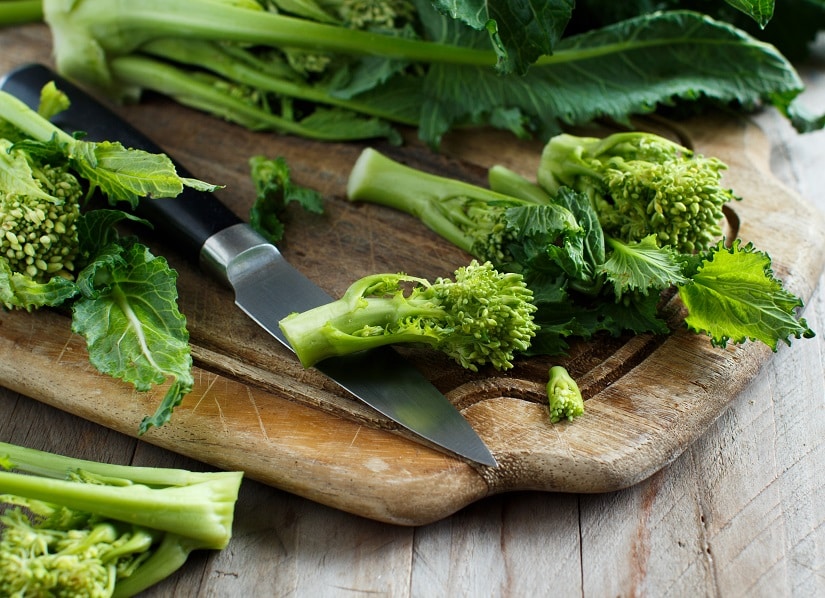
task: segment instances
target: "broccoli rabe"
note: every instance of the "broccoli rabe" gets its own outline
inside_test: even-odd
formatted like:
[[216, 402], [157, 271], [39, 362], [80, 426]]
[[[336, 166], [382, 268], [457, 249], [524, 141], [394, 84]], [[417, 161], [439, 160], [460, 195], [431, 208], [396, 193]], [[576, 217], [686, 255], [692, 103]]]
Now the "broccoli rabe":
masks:
[[721, 236], [722, 206], [738, 198], [721, 184], [721, 173], [727, 166], [718, 159], [701, 156], [682, 146], [653, 133], [634, 131], [614, 134], [603, 138], [581, 137], [568, 134], [556, 135], [545, 145], [537, 175], [538, 183], [553, 196], [562, 185], [584, 193], [590, 198], [606, 235], [628, 242], [637, 242], [652, 234], [656, 235], [658, 244], [670, 246], [685, 254], [705, 250]]
[[44, 282], [56, 275], [71, 277], [79, 248], [77, 226], [83, 189], [77, 179], [68, 169], [66, 164], [56, 165], [45, 163], [36, 155], [14, 147], [13, 142], [0, 138], [0, 175], [4, 183], [0, 191], [0, 255], [5, 258], [11, 271], [25, 274], [35, 281]]
[[549, 371], [549, 377], [546, 387], [548, 399], [548, 406], [551, 422], [556, 423], [562, 420], [572, 420], [584, 414], [584, 400], [578, 385], [563, 366], [552, 366]]
[[[497, 270], [521, 273], [537, 307], [534, 320], [539, 327], [530, 345], [529, 354], [564, 354], [569, 337], [588, 339], [600, 331], [618, 335], [625, 332], [667, 334], [671, 329], [658, 310], [662, 291], [675, 287], [692, 312], [684, 322], [695, 332], [708, 332], [714, 345], [757, 339], [776, 349], [778, 341], [814, 335], [805, 321], [794, 312], [802, 302], [785, 290], [772, 274], [769, 257], [750, 246], [728, 250], [720, 234], [721, 207], [735, 196], [719, 184], [719, 172], [725, 167], [719, 160], [689, 157], [667, 140], [648, 133], [617, 135], [604, 142], [604, 148], [623, 147], [624, 157], [605, 157], [605, 164], [613, 166], [611, 189], [594, 169], [600, 162], [594, 158], [589, 165], [570, 157], [562, 166], [549, 163], [552, 152], [545, 149], [536, 184], [500, 165], [489, 170], [489, 189], [420, 172], [366, 150], [353, 168], [348, 189], [349, 199], [387, 205], [414, 215], [447, 240], [479, 259], [489, 259]], [[565, 134], [561, 146], [572, 156], [582, 155], [587, 147], [598, 147], [588, 137], [578, 143]], [[706, 273], [722, 269], [725, 274], [712, 276]], [[620, 195], [622, 199], [614, 204], [611, 198]]]
[[165, 422], [193, 384], [186, 320], [177, 308], [176, 272], [132, 237], [121, 237], [114, 226], [125, 220], [139, 221], [137, 217], [116, 209], [89, 209], [88, 199], [97, 192], [113, 205], [124, 201], [133, 207], [139, 202], [177, 196], [186, 186], [211, 191], [215, 186], [178, 175], [169, 156], [128, 148], [116, 141], [89, 141], [80, 133], [72, 136], [48, 120], [70, 106], [69, 97], [50, 82], [42, 88], [37, 110], [8, 93], [0, 90], [0, 305], [8, 309], [71, 308], [73, 331], [86, 337], [90, 361], [100, 371], [131, 383], [141, 392], [174, 378], [155, 414], [142, 422], [140, 432]]
[[234, 511], [243, 472], [192, 472], [184, 470], [112, 465], [71, 458], [0, 442], [0, 502], [5, 508], [0, 518], [0, 596], [132, 596], [159, 582], [183, 565], [192, 551], [198, 549], [224, 549], [231, 537]]
[[443, 352], [465, 368], [476, 371], [480, 365], [489, 364], [498, 369], [510, 369], [515, 355], [527, 350], [537, 327], [533, 321], [532, 295], [519, 274], [500, 273], [488, 262], [481, 264], [474, 260], [467, 266], [456, 269], [455, 280], [440, 277], [432, 283], [425, 279], [403, 274], [376, 274], [367, 276], [353, 283], [340, 299], [305, 312], [291, 314], [279, 322], [281, 329], [304, 366], [308, 367], [328, 357], [344, 355], [389, 344], [410, 343], [426, 345]]
[[527, 198], [518, 198], [454, 179], [425, 173], [395, 161], [368, 147], [361, 153], [350, 174], [347, 189], [348, 199], [355, 201], [366, 201], [397, 209], [414, 216], [433, 231], [479, 260], [493, 262], [497, 268], [513, 260], [509, 247], [516, 235], [514, 222], [527, 219], [541, 221], [540, 225], [531, 226], [530, 230], [541, 235], [543, 243], [553, 242], [579, 230], [579, 226], [572, 213], [560, 205], [547, 202], [542, 205]]

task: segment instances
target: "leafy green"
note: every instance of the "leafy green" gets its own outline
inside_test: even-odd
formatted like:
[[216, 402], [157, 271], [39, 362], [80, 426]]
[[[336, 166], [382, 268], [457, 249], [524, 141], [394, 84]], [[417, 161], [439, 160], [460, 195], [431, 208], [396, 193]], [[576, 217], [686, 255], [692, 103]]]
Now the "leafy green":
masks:
[[46, 306], [53, 306], [62, 304], [77, 295], [78, 291], [74, 282], [58, 276], [53, 277], [46, 282], [37, 282], [30, 277], [18, 272], [13, 272], [5, 260], [0, 259], [0, 303], [8, 309], [15, 308], [30, 310]]
[[[567, 0], [463, 1], [397, 0], [351, 17], [359, 2], [282, 2], [274, 3], [167, 0], [148, 11], [127, 0], [108, 0], [101, 11], [95, 1], [46, 0], [43, 7], [54, 38], [56, 62], [61, 73], [116, 97], [134, 99], [144, 90], [167, 94], [178, 101], [256, 130], [271, 130], [323, 140], [349, 140], [382, 136], [400, 143], [395, 125], [414, 125], [423, 141], [436, 148], [447, 131], [464, 126], [488, 125], [547, 140], [563, 126], [608, 117], [620, 121], [675, 103], [731, 103], [747, 110], [767, 102], [796, 117], [793, 122], [808, 129], [821, 123], [814, 117], [806, 118], [791, 105], [804, 88], [795, 70], [781, 53], [722, 19], [714, 20], [698, 10], [654, 11], [660, 4], [680, 8], [667, 2], [631, 2], [619, 20], [596, 24], [575, 17], [589, 8]], [[768, 18], [766, 2], [739, 2], [755, 18]], [[712, 2], [754, 23], [753, 19], [720, 0]]]
[[284, 231], [283, 214], [290, 203], [295, 202], [307, 211], [317, 214], [323, 213], [323, 198], [317, 191], [295, 184], [291, 179], [289, 166], [284, 158], [269, 159], [264, 156], [253, 156], [249, 161], [251, 169], [251, 175], [256, 191], [256, 198], [250, 211], [250, 225], [272, 243], [276, 243], [282, 239]]
[[[803, 303], [772, 277], [769, 258], [735, 242], [729, 252], [721, 240], [694, 253], [695, 245], [685, 246], [674, 236], [649, 232], [638, 240], [620, 238], [611, 231], [623, 231], [621, 219], [632, 221], [636, 216], [633, 209], [611, 212], [611, 230], [601, 225], [602, 209], [608, 205], [609, 193], [599, 185], [598, 173], [583, 163], [598, 140], [562, 135], [565, 147], [582, 162], [575, 167], [561, 163], [551, 166], [543, 159], [537, 178], [551, 183], [539, 186], [501, 166], [490, 170], [490, 189], [423, 172], [395, 162], [371, 149], [363, 150], [349, 178], [348, 197], [354, 201], [367, 201], [408, 212], [448, 241], [477, 257], [490, 259], [498, 270], [519, 273], [532, 293], [538, 329], [526, 353], [555, 355], [566, 351], [570, 337], [589, 339], [602, 332], [616, 336], [627, 332], [665, 334], [671, 331], [658, 309], [663, 292], [675, 286], [688, 310], [687, 326], [696, 332], [707, 332], [715, 345], [757, 339], [774, 348], [779, 340], [787, 342], [790, 336], [813, 336], [813, 332], [795, 312]], [[643, 132], [605, 138], [600, 149], [621, 147], [623, 152], [604, 159], [605, 165], [614, 160], [672, 164], [675, 148], [664, 139]], [[637, 167], [624, 173], [629, 179], [640, 174], [640, 180], [625, 181], [641, 210], [661, 196], [685, 189], [683, 168], [676, 169], [676, 176], [647, 177], [650, 169]], [[717, 226], [699, 209], [678, 210], [685, 226], [707, 231]], [[549, 172], [577, 172], [589, 180], [578, 190], [542, 175]], [[718, 181], [704, 175], [699, 167], [694, 176], [704, 177], [703, 197], [715, 195]], [[688, 164], [701, 158], [681, 153], [679, 159]], [[708, 200], [706, 208], [715, 214], [717, 206]], [[660, 223], [667, 229], [672, 217]], [[476, 235], [486, 239], [486, 243], [476, 242]], [[730, 192], [724, 196], [729, 201], [736, 197]]]
[[475, 30], [487, 32], [498, 57], [497, 69], [502, 73], [512, 73], [523, 74], [540, 56], [552, 54], [571, 17], [575, 3], [571, 0], [554, 2], [523, 0], [435, 0], [431, 3], [436, 9], [468, 25]]
[[671, 286], [684, 284], [688, 282], [682, 271], [683, 263], [678, 259], [679, 254], [668, 246], [660, 247], [654, 235], [650, 235], [638, 242], [624, 243], [614, 238], [609, 238], [608, 243], [611, 249], [610, 256], [601, 267], [599, 271], [605, 275], [614, 288], [616, 299], [620, 300], [627, 292], [657, 293]]
[[156, 412], [142, 421], [138, 432], [145, 433], [149, 427], [162, 425], [193, 386], [186, 320], [177, 307], [176, 274], [163, 258], [153, 256], [148, 248], [129, 237], [121, 237], [116, 227], [122, 222], [147, 223], [117, 209], [80, 209], [80, 196], [100, 192], [111, 203], [126, 202], [132, 207], [138, 202], [176, 196], [186, 185], [206, 191], [216, 186], [178, 176], [169, 157], [126, 148], [116, 142], [91, 142], [69, 135], [44, 118], [68, 107], [68, 99], [51, 82], [42, 89], [40, 111], [35, 111], [7, 93], [0, 91], [0, 131], [10, 139], [0, 139], [0, 212], [3, 252], [0, 256], [0, 302], [8, 308], [72, 307], [72, 330], [85, 337], [90, 361], [99, 371], [130, 383], [139, 391], [148, 391], [155, 385], [169, 384]]
[[774, 12], [774, 0], [724, 0], [731, 6], [750, 16], [760, 27], [764, 28], [768, 24], [772, 17]]
[[103, 251], [79, 274], [77, 284], [83, 296], [73, 304], [72, 330], [85, 337], [91, 363], [100, 371], [133, 384], [140, 391], [146, 391], [172, 377], [173, 382], [154, 414], [141, 422], [139, 432], [144, 433], [152, 426], [160, 426], [168, 421], [174, 408], [192, 388], [191, 359], [185, 318], [177, 309], [176, 274], [162, 257], [154, 257], [145, 246], [136, 243], [128, 247], [112, 243]]
[[744, 246], [737, 238], [728, 249], [721, 242], [692, 277], [691, 283], [679, 286], [679, 295], [689, 312], [685, 322], [691, 330], [708, 333], [714, 345], [723, 347], [729, 342], [739, 343], [749, 340], [759, 340], [776, 350], [779, 339], [790, 345], [789, 337], [810, 338], [814, 335], [804, 319], [794, 318], [794, 310], [802, 306], [801, 300], [784, 288], [781, 282], [774, 277], [769, 256], [759, 251], [750, 243]]

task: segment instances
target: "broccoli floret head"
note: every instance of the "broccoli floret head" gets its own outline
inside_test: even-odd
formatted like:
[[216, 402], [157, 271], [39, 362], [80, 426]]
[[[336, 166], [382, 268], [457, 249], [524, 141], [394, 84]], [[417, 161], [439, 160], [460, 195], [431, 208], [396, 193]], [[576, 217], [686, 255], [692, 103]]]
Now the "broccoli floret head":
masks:
[[556, 423], [562, 420], [571, 420], [584, 414], [584, 400], [578, 385], [563, 366], [552, 366], [549, 371], [549, 377], [547, 385], [548, 406], [551, 422]]
[[683, 253], [694, 253], [709, 248], [722, 234], [723, 206], [738, 197], [721, 185], [721, 175], [727, 166], [718, 159], [701, 156], [682, 146], [655, 134], [644, 132], [616, 133], [603, 139], [564, 134], [552, 138], [544, 148], [537, 178], [542, 187], [553, 193], [563, 186], [588, 193], [606, 235], [628, 242], [638, 242], [652, 233], [660, 246], [668, 245]]
[[0, 171], [5, 179], [4, 189], [0, 189], [0, 257], [6, 261], [11, 271], [24, 274], [37, 282], [44, 282], [56, 275], [71, 277], [79, 249], [76, 223], [80, 214], [80, 203], [83, 193], [80, 183], [66, 167], [41, 164], [22, 150], [15, 149], [9, 141], [0, 139]]
[[395, 29], [414, 20], [416, 12], [413, 3], [406, 0], [343, 0], [335, 2], [337, 14], [347, 26], [359, 29]]
[[465, 368], [476, 371], [480, 365], [489, 364], [498, 369], [510, 369], [514, 355], [527, 349], [537, 329], [532, 317], [536, 309], [532, 302], [532, 294], [519, 274], [497, 272], [489, 262], [481, 263], [475, 261], [455, 271], [455, 280], [440, 277], [433, 282], [403, 274], [379, 274], [367, 276], [355, 282], [339, 300], [302, 313], [291, 314], [279, 322], [282, 330], [304, 366], [308, 367], [328, 357], [347, 354], [388, 344], [409, 343], [428, 345], [449, 355]]
[[132, 573], [142, 561], [153, 541], [152, 535], [145, 530], [125, 525], [117, 526], [110, 522], [96, 522], [87, 514], [77, 513], [38, 501], [25, 501], [27, 510], [34, 509], [38, 514], [51, 509], [60, 517], [29, 516], [18, 506], [0, 516], [4, 532], [0, 541], [0, 594], [7, 596], [76, 596], [107, 597], [112, 595], [117, 579], [125, 577]]

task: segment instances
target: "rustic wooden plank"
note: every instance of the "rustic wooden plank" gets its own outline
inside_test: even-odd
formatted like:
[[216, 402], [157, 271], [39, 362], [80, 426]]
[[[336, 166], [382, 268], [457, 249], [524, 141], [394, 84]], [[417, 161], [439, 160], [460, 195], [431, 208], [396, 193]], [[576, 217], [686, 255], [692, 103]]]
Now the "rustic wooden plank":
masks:
[[[744, 595], [812, 596], [825, 594], [822, 573], [825, 568], [825, 519], [822, 484], [823, 371], [825, 367], [825, 295], [822, 280], [806, 313], [820, 337], [779, 353], [689, 450], [655, 475], [625, 490], [593, 495], [515, 492], [485, 499], [440, 522], [416, 528], [404, 528], [367, 521], [250, 480], [244, 482], [236, 516], [235, 537], [226, 552], [193, 554], [184, 570], [145, 594], [152, 597], [256, 595], [255, 583], [267, 583], [272, 595], [337, 596], [379, 588], [382, 596], [468, 596], [461, 580], [489, 580], [483, 596], [582, 595], [582, 586], [592, 595]], [[0, 398], [0, 438], [105, 461], [198, 468], [206, 466], [2, 389]], [[776, 172], [788, 171], [792, 176], [784, 180], [825, 209], [821, 163], [824, 134], [798, 137], [780, 126], [769, 130]], [[350, 573], [351, 555], [366, 538], [367, 543], [400, 542], [404, 548], [361, 554], [358, 567]], [[756, 462], [762, 462], [765, 453], [773, 457], [773, 479], [763, 488], [749, 481]], [[579, 552], [588, 557], [563, 567], [547, 558], [574, 559]], [[322, 583], [312, 583], [312, 572], [327, 569]], [[704, 512], [715, 513], [712, 526], [701, 523]], [[767, 562], [773, 575], [752, 575]], [[291, 539], [307, 532], [316, 537], [300, 543]], [[6, 33], [0, 36], [0, 46], [9, 56]], [[776, 518], [769, 522], [759, 521], [759, 512]], [[325, 537], [327, 521], [335, 533]], [[576, 508], [582, 523], [575, 529]], [[825, 74], [825, 60], [815, 67]], [[453, 543], [467, 550], [452, 550]], [[429, 578], [434, 563], [437, 575]], [[404, 559], [413, 567], [398, 565]]]

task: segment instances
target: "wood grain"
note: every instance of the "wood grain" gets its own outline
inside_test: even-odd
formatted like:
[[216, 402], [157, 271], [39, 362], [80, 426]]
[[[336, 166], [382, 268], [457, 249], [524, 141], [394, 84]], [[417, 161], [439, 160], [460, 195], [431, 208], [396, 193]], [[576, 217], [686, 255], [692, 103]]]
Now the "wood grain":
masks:
[[[408, 349], [403, 352], [453, 401], [488, 444], [501, 466], [484, 469], [413, 442], [409, 433], [353, 399], [314, 370], [304, 370], [291, 355], [233, 306], [231, 294], [182, 261], [163, 239], [143, 237], [179, 271], [180, 307], [187, 317], [196, 364], [196, 386], [167, 425], [144, 436], [144, 440], [222, 468], [244, 470], [249, 477], [332, 506], [378, 520], [412, 525], [436, 521], [489, 494], [524, 489], [573, 492], [606, 492], [628, 487], [654, 474], [682, 453], [720, 414], [771, 357], [770, 350], [755, 344], [718, 349], [679, 327], [678, 303], [672, 304], [675, 332], [669, 337], [640, 336], [575, 344], [568, 357], [523, 359], [508, 373], [463, 371], [440, 355]], [[160, 99], [150, 98], [139, 106], [119, 108], [126, 118], [148, 133], [198, 177], [227, 185], [220, 195], [238, 214], [246, 215], [253, 197], [246, 158], [258, 154], [286, 157], [298, 181], [321, 190], [327, 203], [324, 217], [294, 212], [281, 250], [290, 261], [334, 296], [340, 294], [355, 278], [379, 271], [403, 271], [430, 278], [447, 274], [470, 259], [405, 215], [377, 206], [351, 204], [344, 197], [347, 175], [362, 146], [355, 144], [324, 144], [245, 131]], [[822, 216], [769, 173], [769, 144], [753, 123], [723, 114], [685, 122], [654, 124], [705, 154], [717, 156], [730, 165], [725, 181], [746, 199], [732, 206], [731, 221], [741, 237], [773, 255], [776, 274], [807, 301], [823, 268]], [[0, 382], [7, 387], [126, 434], [134, 434], [141, 418], [152, 410], [164, 389], [142, 395], [91, 370], [81, 338], [70, 333], [68, 320], [56, 313], [4, 313], [0, 341]], [[440, 156], [412, 142], [401, 148], [381, 146], [382, 150], [419, 168], [476, 182], [499, 157], [487, 153], [501, 134], [480, 131], [450, 136]], [[549, 365], [562, 362], [580, 382], [587, 399], [587, 414], [573, 424], [550, 425], [544, 404], [544, 386]], [[533, 143], [510, 143], [507, 164], [532, 177], [540, 147]], [[808, 239], [810, 251], [797, 252], [797, 238]]]
[[[145, 593], [146, 598], [190, 598], [257, 595], [338, 597], [342, 596], [433, 597], [647, 596], [802, 597], [825, 595], [825, 478], [821, 474], [825, 458], [825, 277], [809, 281], [816, 289], [803, 314], [819, 337], [772, 354], [748, 385], [682, 455], [656, 473], [625, 490], [592, 494], [516, 491], [482, 498], [448, 517], [425, 526], [401, 527], [365, 519], [246, 478], [237, 505], [233, 539], [224, 552], [194, 552], [183, 569]], [[139, 465], [209, 469], [207, 465], [85, 420], [10, 390], [0, 388], [0, 439], [84, 458]], [[767, 109], [754, 117], [770, 141], [772, 169], [783, 183], [825, 211], [825, 171], [820, 167], [825, 150], [825, 132], [798, 136], [778, 113]], [[0, 63], [14, 66], [34, 56], [48, 60], [48, 37], [39, 26], [0, 31]], [[809, 90], [804, 97], [809, 107], [825, 106], [825, 37], [811, 62], [799, 67]]]

